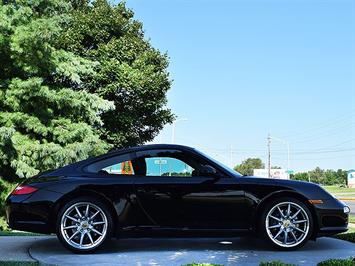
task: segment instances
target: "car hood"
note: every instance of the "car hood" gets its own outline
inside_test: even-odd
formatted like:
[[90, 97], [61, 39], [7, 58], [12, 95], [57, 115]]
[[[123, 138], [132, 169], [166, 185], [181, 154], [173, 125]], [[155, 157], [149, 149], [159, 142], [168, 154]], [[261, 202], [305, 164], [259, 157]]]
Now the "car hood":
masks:
[[334, 199], [334, 197], [317, 184], [309, 182], [293, 180], [275, 179], [263, 178], [251, 176], [245, 176], [243, 179], [249, 183], [261, 184], [272, 185], [278, 187], [278, 190], [291, 190], [303, 195], [309, 199], [316, 199], [325, 200]]

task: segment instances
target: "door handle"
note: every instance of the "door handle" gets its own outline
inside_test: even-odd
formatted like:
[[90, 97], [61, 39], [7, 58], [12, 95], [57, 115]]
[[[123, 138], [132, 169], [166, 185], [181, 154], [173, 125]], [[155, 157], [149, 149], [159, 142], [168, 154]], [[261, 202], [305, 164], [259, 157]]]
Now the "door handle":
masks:
[[137, 200], [137, 196], [135, 194], [131, 194], [129, 197], [130, 201], [133, 203], [135, 203]]

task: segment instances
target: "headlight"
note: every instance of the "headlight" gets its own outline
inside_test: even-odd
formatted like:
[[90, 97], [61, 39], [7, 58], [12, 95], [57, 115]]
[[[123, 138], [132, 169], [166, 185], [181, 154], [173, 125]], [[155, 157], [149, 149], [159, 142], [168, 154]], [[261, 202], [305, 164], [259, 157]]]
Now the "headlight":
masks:
[[351, 213], [350, 212], [350, 208], [348, 206], [344, 206], [343, 210], [345, 214]]

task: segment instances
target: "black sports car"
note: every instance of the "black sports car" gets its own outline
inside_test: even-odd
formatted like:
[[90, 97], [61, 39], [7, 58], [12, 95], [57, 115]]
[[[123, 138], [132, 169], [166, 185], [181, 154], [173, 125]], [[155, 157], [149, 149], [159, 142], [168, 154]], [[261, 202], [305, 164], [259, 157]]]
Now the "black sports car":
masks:
[[310, 239], [347, 231], [349, 208], [328, 193], [316, 184], [306, 182], [260, 178], [243, 176], [219, 163], [193, 148], [176, 145], [148, 145], [114, 151], [98, 157], [92, 158], [35, 176], [17, 187], [6, 200], [6, 210], [9, 226], [14, 229], [43, 233], [56, 233], [63, 245], [74, 252], [82, 253], [93, 252], [113, 236], [121, 237], [127, 235], [135, 236], [160, 235], [218, 236], [225, 235], [256, 234], [262, 236], [275, 247], [284, 250], [291, 250], [301, 247]]

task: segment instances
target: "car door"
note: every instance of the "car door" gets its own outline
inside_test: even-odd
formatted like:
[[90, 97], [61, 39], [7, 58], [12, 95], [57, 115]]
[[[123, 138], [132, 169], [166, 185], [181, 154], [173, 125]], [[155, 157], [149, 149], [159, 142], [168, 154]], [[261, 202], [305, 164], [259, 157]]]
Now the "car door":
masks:
[[242, 229], [246, 227], [241, 214], [245, 211], [245, 204], [244, 193], [237, 181], [230, 177], [217, 171], [213, 176], [200, 170], [208, 163], [201, 158], [197, 158], [196, 155], [190, 152], [178, 150], [151, 150], [137, 153], [137, 158], [144, 158], [146, 165], [146, 175], [135, 180], [135, 188], [140, 204], [143, 209], [157, 225], [165, 227], [203, 229], [211, 228], [222, 229], [236, 228]]
[[152, 221], [143, 213], [139, 204], [137, 204], [136, 195], [134, 188], [134, 179], [136, 178], [136, 174], [132, 164], [132, 160], [135, 159], [135, 152], [129, 152], [127, 153], [121, 153], [117, 154], [113, 153], [103, 158], [100, 158], [84, 167], [84, 171], [85, 175], [92, 178], [94, 185], [92, 185], [81, 187], [84, 189], [92, 190], [104, 195], [112, 201], [117, 212], [118, 216], [116, 217], [120, 227], [126, 227], [142, 225], [152, 225]]
[[241, 185], [233, 178], [227, 177], [223, 176], [213, 178], [206, 176], [197, 177], [193, 178], [200, 181], [193, 186], [195, 187], [190, 187], [182, 197], [183, 201], [183, 209], [186, 215], [193, 217], [193, 223], [190, 227], [202, 229], [248, 229], [250, 226], [248, 217], [250, 216], [250, 210], [247, 209], [245, 199], [245, 194]]
[[164, 227], [185, 227], [192, 222], [191, 217], [184, 217], [182, 196], [187, 188], [192, 185], [196, 184], [197, 180], [191, 179], [193, 168], [181, 160], [176, 158], [179, 151], [173, 150], [151, 150], [147, 151], [137, 152], [137, 158], [140, 162], [141, 167], [145, 167], [145, 175], [141, 175], [140, 178], [137, 177], [134, 184], [139, 202], [143, 210], [155, 224]]

